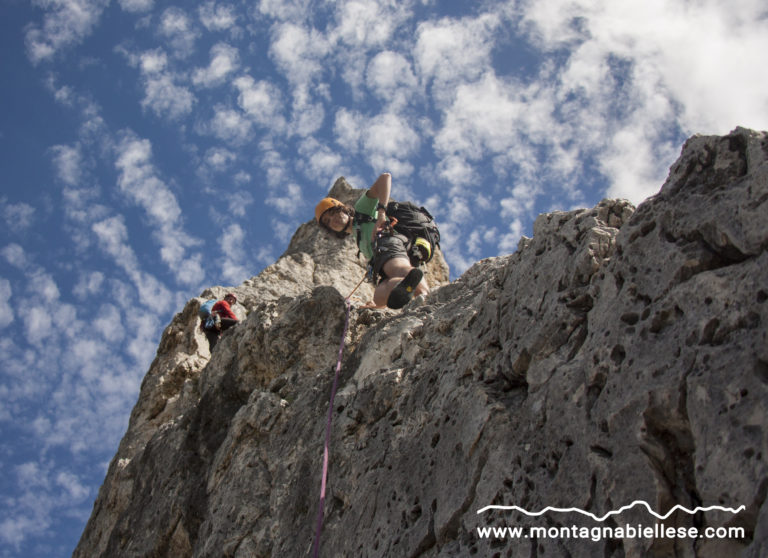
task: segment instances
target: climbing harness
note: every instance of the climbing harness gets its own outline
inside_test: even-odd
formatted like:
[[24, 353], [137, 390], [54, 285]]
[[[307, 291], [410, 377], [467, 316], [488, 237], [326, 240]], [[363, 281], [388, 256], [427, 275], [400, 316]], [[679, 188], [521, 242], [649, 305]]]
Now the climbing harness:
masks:
[[326, 427], [323, 461], [321, 485], [320, 499], [318, 509], [316, 531], [313, 547], [313, 558], [318, 558], [319, 552], [320, 535], [323, 523], [323, 515], [326, 492], [326, 487], [329, 463], [329, 452], [333, 410], [334, 406], [334, 401], [337, 390], [346, 336], [349, 325], [350, 311], [351, 307], [350, 298], [362, 283], [366, 276], [362, 279], [344, 301], [346, 309], [344, 329], [341, 338], [330, 397]]
[[[440, 233], [432, 215], [423, 207], [419, 207], [410, 202], [402, 202], [390, 201], [386, 207], [386, 213], [388, 220], [388, 225], [385, 231], [389, 234], [399, 234], [407, 238], [406, 251], [413, 267], [428, 263], [433, 257], [435, 250], [440, 244]], [[371, 223], [376, 221], [374, 216], [356, 212], [352, 218], [357, 232], [357, 242], [360, 246], [361, 225], [365, 223]]]

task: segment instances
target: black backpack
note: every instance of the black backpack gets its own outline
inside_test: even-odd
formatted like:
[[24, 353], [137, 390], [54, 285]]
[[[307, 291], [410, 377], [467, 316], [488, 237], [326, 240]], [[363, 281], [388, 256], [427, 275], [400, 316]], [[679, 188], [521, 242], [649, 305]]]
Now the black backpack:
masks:
[[[394, 222], [393, 230], [409, 239], [406, 248], [412, 265], [417, 266], [421, 263], [428, 263], [434, 255], [436, 247], [440, 245], [440, 233], [432, 215], [424, 208], [407, 201], [403, 202], [391, 201], [387, 204], [386, 213], [391, 222]], [[418, 238], [428, 241], [430, 247], [429, 254], [419, 253], [417, 243]], [[374, 221], [372, 217], [358, 214], [354, 218], [359, 223]]]

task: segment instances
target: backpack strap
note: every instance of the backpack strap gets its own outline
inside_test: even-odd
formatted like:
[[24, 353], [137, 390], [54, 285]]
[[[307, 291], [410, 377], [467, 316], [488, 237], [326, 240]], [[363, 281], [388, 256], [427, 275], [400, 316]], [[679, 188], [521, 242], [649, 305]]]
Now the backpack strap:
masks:
[[352, 222], [356, 225], [373, 222], [376, 220], [372, 216], [361, 213], [356, 211]]

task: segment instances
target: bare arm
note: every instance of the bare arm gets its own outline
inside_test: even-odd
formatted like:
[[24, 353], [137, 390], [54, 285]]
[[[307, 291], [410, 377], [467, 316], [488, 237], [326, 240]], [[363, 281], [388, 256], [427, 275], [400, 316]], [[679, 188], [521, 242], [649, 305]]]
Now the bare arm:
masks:
[[378, 198], [380, 203], [385, 206], [388, 203], [391, 189], [391, 174], [386, 172], [381, 174], [373, 184], [366, 194], [370, 198]]

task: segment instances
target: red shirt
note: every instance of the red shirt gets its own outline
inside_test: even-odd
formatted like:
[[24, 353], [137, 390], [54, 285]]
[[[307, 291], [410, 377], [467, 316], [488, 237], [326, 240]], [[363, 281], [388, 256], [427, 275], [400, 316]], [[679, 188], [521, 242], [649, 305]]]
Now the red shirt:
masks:
[[224, 318], [228, 318], [236, 320], [238, 319], [236, 315], [232, 312], [229, 303], [224, 300], [220, 300], [214, 304], [211, 311], [219, 314], [220, 317]]

